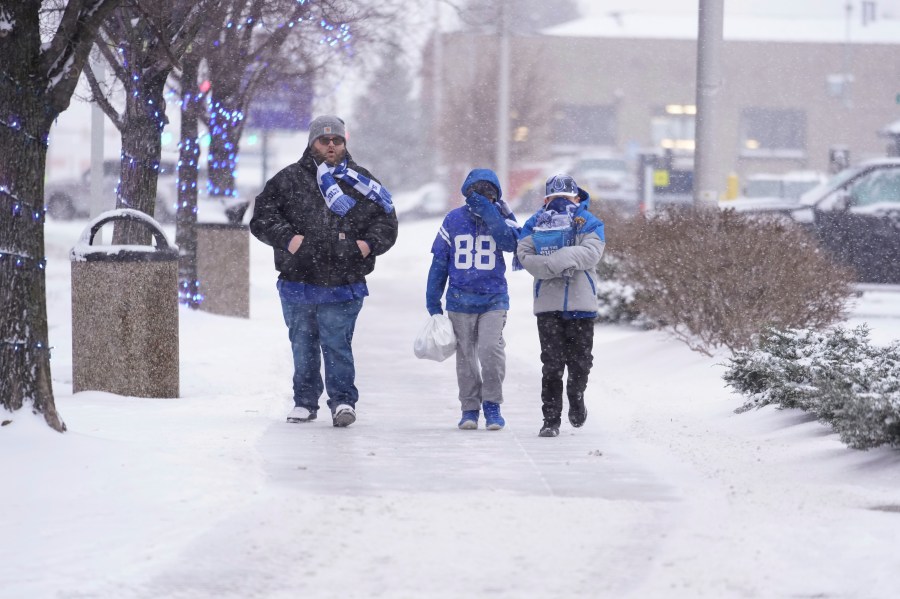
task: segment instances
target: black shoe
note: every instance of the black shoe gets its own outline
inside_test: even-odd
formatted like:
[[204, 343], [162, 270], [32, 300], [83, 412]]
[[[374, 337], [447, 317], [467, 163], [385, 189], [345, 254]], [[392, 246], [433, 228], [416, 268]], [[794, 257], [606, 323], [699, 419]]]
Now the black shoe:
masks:
[[587, 409], [583, 402], [577, 403], [570, 403], [568, 414], [568, 419], [571, 425], [576, 428], [580, 428], [586, 420], [587, 414]]
[[545, 420], [542, 427], [539, 432], [539, 437], [555, 437], [559, 435], [559, 424], [551, 422]]

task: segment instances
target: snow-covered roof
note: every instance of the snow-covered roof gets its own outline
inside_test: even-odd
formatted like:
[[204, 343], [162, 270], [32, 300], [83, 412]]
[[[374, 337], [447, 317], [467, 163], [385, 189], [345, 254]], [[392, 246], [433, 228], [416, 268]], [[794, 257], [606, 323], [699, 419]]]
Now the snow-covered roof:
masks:
[[[695, 40], [698, 33], [698, 18], [696, 14], [657, 14], [624, 11], [578, 19], [543, 30], [543, 34], [551, 36], [649, 39], [668, 39]], [[825, 18], [800, 18], [741, 15], [731, 15], [724, 18], [724, 39], [730, 41], [754, 41], [816, 43], [846, 43], [848, 39], [848, 27], [845, 19]], [[849, 42], [859, 44], [900, 44], [900, 19], [881, 19], [863, 25], [857, 20], [851, 21], [849, 30]]]
[[890, 137], [900, 135], [900, 119], [889, 124], [879, 131], [879, 135]]

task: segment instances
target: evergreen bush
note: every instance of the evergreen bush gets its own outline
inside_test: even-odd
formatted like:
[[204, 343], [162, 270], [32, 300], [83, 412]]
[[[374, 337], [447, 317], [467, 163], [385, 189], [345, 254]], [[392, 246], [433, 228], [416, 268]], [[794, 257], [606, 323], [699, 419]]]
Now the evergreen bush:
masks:
[[846, 444], [857, 449], [866, 449], [886, 444], [900, 448], [900, 343], [896, 342], [887, 347], [873, 346], [869, 340], [869, 329], [864, 325], [851, 330], [840, 327], [825, 331], [766, 329], [755, 347], [734, 352], [724, 378], [727, 384], [749, 399], [735, 411], [741, 412], [773, 403], [781, 408], [799, 408], [830, 424]]

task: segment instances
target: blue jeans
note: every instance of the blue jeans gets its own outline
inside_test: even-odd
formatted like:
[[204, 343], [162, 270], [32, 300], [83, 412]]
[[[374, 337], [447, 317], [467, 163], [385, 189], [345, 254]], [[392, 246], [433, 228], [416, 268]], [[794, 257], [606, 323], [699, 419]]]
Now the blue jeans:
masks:
[[292, 347], [294, 366], [293, 387], [295, 405], [314, 411], [318, 410], [320, 397], [323, 391], [320, 355], [324, 357], [325, 376], [324, 387], [328, 394], [327, 406], [333, 411], [338, 404], [355, 405], [358, 399], [358, 391], [355, 385], [355, 370], [351, 344], [357, 317], [362, 307], [363, 298], [343, 302], [308, 304], [288, 302], [282, 299], [282, 308]]

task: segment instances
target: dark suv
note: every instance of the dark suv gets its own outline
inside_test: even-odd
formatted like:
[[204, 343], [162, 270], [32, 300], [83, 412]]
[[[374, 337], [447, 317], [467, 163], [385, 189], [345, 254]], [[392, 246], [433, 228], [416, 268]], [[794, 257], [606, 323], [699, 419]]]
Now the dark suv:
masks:
[[809, 191], [800, 198], [800, 206], [790, 211], [792, 219], [810, 229], [830, 252], [856, 271], [858, 283], [900, 284], [900, 158], [884, 158], [865, 162], [840, 172], [830, 180]]

